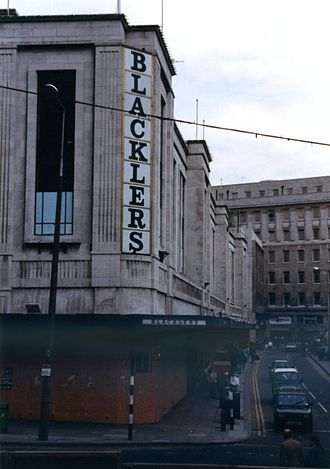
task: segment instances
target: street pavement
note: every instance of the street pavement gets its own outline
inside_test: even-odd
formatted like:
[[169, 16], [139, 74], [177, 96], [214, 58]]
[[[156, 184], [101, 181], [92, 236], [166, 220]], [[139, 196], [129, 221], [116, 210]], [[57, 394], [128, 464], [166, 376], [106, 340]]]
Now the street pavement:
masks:
[[[226, 425], [226, 431], [221, 431], [219, 403], [219, 398], [212, 399], [206, 391], [188, 395], [173, 408], [159, 423], [134, 425], [132, 440], [128, 440], [128, 425], [97, 424], [70, 422], [50, 422], [49, 429], [49, 437], [47, 442], [39, 442], [38, 437], [38, 421], [9, 421], [8, 432], [0, 434], [0, 445], [13, 444], [17, 445], [24, 444], [39, 446], [44, 444], [56, 446], [75, 445], [120, 445], [127, 444], [131, 445], [140, 444], [175, 444], [232, 443], [245, 440], [251, 436], [252, 396], [252, 371], [254, 364], [247, 362], [244, 373], [240, 377], [240, 419], [235, 419], [233, 431]], [[326, 372], [330, 375], [330, 360], [320, 361], [316, 356], [309, 354], [311, 358]]]
[[312, 355], [310, 352], [309, 357], [313, 359], [313, 361], [319, 365], [322, 370], [326, 372], [326, 373], [330, 375], [330, 360], [319, 360], [319, 359], [316, 355]]
[[39, 446], [44, 444], [57, 446], [74, 445], [86, 445], [159, 444], [163, 443], [176, 444], [228, 443], [246, 440], [250, 436], [251, 427], [249, 415], [250, 403], [247, 397], [253, 364], [249, 363], [246, 367], [245, 371], [240, 377], [240, 383], [238, 389], [240, 393], [240, 419], [235, 419], [232, 431], [227, 424], [225, 431], [221, 431], [220, 419], [219, 398], [210, 398], [207, 391], [189, 395], [181, 401], [166, 415], [162, 418], [161, 422], [154, 424], [141, 424], [133, 426], [133, 439], [128, 441], [128, 425], [97, 424], [70, 422], [49, 422], [49, 437], [47, 442], [39, 442], [38, 437], [38, 421], [9, 421], [8, 432], [0, 435], [0, 445], [11, 444], [34, 444]]

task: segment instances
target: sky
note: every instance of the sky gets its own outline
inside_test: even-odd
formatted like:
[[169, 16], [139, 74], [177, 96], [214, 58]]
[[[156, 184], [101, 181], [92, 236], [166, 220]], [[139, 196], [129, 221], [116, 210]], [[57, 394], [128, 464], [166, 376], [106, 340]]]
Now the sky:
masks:
[[[330, 143], [330, 68], [329, 63], [330, 31], [329, 24], [330, 4], [328, 0], [120, 0], [120, 8], [130, 24], [158, 24], [163, 26], [163, 33], [176, 69], [177, 75], [172, 79], [175, 96], [175, 118], [195, 122], [198, 114], [198, 122], [213, 125], [326, 143]], [[213, 185], [330, 175], [330, 147], [267, 138], [181, 124], [180, 129], [184, 139], [205, 138], [212, 156], [211, 181]], [[20, 15], [117, 13], [118, 0], [9, 0], [10, 7], [16, 9]], [[0, 0], [1, 8], [7, 8], [8, 0]]]

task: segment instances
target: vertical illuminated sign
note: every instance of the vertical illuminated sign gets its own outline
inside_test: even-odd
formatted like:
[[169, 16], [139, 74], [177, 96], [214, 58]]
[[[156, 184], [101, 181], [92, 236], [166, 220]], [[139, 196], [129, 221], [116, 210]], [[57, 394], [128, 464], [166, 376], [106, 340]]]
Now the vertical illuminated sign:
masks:
[[137, 254], [150, 254], [151, 226], [151, 135], [151, 120], [149, 116], [152, 112], [152, 56], [144, 52], [129, 49], [125, 49], [124, 96], [124, 129], [122, 187], [123, 191], [122, 222], [122, 252]]

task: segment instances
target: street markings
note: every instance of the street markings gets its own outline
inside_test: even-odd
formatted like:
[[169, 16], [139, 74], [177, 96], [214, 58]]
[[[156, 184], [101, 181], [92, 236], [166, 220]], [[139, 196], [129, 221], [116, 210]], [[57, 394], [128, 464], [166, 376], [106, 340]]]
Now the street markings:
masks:
[[[324, 371], [311, 357], [307, 357], [307, 359], [310, 364], [319, 375], [324, 379], [329, 382], [330, 382], [330, 378], [329, 374]], [[326, 413], [328, 413], [328, 410], [319, 402], [318, 402], [316, 397], [309, 391], [309, 393], [315, 400], [321, 409]]]
[[319, 402], [318, 403], [318, 404], [322, 410], [326, 413], [328, 413], [327, 409]]
[[260, 362], [259, 362], [253, 367], [252, 382], [253, 392], [255, 407], [256, 416], [257, 432], [257, 436], [266, 436], [265, 422], [263, 413], [261, 405], [259, 390], [257, 380], [257, 375]]

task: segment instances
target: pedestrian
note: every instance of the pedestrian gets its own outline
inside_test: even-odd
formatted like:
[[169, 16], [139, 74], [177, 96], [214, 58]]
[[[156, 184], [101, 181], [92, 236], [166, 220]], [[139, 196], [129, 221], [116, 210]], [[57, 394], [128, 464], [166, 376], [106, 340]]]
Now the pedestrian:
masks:
[[234, 426], [234, 420], [233, 399], [233, 393], [228, 388], [225, 392], [224, 398], [220, 404], [221, 408], [221, 431], [226, 431], [226, 425], [229, 424], [230, 426], [230, 430], [233, 430]]
[[210, 398], [214, 398], [216, 397], [217, 383], [217, 374], [214, 370], [212, 366], [211, 365], [208, 369], [207, 374], [207, 380], [209, 388], [209, 392]]
[[293, 438], [292, 431], [289, 429], [284, 429], [283, 434], [284, 440], [280, 447], [280, 466], [289, 467], [301, 467], [303, 462], [302, 448], [301, 443]]
[[246, 354], [244, 350], [245, 349], [241, 349], [239, 354], [240, 366], [241, 372], [244, 372], [247, 359]]
[[325, 456], [324, 449], [321, 444], [320, 442], [320, 438], [319, 437], [315, 435], [311, 435], [310, 438], [310, 443], [311, 445], [304, 459], [304, 465], [305, 467], [316, 468], [321, 468], [325, 467]]

